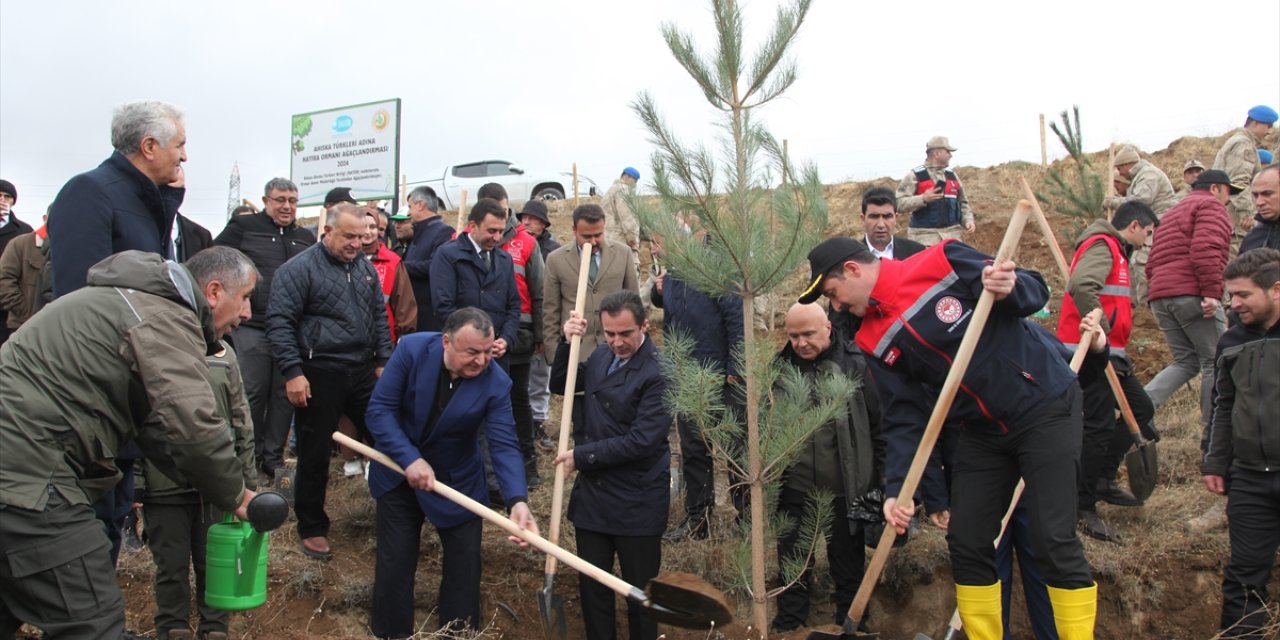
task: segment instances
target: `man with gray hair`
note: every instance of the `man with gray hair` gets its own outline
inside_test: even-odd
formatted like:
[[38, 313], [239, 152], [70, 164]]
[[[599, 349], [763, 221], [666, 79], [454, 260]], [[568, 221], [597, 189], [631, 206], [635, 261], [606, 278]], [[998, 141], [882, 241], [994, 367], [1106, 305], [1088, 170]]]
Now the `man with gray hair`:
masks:
[[[175, 106], [155, 101], [126, 103], [115, 110], [111, 125], [112, 155], [93, 170], [77, 175], [65, 184], [51, 206], [48, 224], [54, 273], [54, 296], [61, 296], [85, 286], [88, 268], [114, 253], [126, 250], [147, 251], [170, 257], [171, 231], [176, 213], [184, 198], [185, 188], [169, 186], [182, 179], [181, 164], [186, 161], [186, 134], [182, 114]], [[60, 242], [61, 249], [52, 247]]]
[[275, 273], [280, 266], [315, 243], [315, 234], [297, 224], [298, 189], [293, 182], [285, 178], [272, 178], [264, 187], [264, 211], [230, 218], [226, 227], [214, 241], [215, 245], [233, 248], [245, 253], [259, 271], [259, 280], [251, 301], [252, 315], [231, 336], [238, 356], [254, 426], [255, 450], [260, 486], [271, 483], [278, 470], [284, 469], [283, 452], [294, 411], [285, 394], [285, 383], [266, 337], [266, 318], [268, 296]]
[[436, 250], [453, 237], [455, 230], [444, 221], [439, 214], [440, 201], [434, 190], [426, 186], [419, 186], [408, 195], [409, 215], [412, 225], [405, 238], [410, 244], [404, 256], [403, 264], [410, 277], [418, 307], [418, 331], [440, 331], [445, 319], [435, 313], [431, 295], [430, 268]]

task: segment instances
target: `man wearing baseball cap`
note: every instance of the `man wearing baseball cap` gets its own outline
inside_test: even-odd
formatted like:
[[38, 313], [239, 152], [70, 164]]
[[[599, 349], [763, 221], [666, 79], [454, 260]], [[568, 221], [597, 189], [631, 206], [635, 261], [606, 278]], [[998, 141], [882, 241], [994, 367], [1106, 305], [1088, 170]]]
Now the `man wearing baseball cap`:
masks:
[[[1257, 152], [1262, 146], [1263, 140], [1280, 117], [1274, 108], [1264, 105], [1258, 105], [1249, 109], [1244, 125], [1232, 134], [1217, 154], [1211, 168], [1225, 172], [1234, 185], [1249, 185], [1262, 166]], [[1232, 197], [1227, 205], [1228, 212], [1232, 215], [1233, 229], [1230, 258], [1234, 258], [1244, 236], [1254, 224], [1254, 207], [1248, 194], [1242, 193]]]
[[954, 171], [948, 168], [953, 152], [957, 150], [945, 136], [934, 136], [926, 143], [926, 162], [912, 170], [899, 184], [896, 195], [899, 211], [911, 215], [908, 230], [909, 239], [931, 246], [949, 238], [958, 239], [975, 231], [974, 215], [969, 205], [966, 193]]
[[[950, 409], [950, 417], [962, 422], [952, 478], [951, 513], [947, 536], [960, 613], [966, 632], [973, 638], [1002, 638], [1001, 593], [992, 545], [1018, 478], [1024, 478], [1032, 499], [1025, 502], [1032, 522], [1032, 545], [1044, 573], [1059, 635], [1065, 640], [1092, 639], [1097, 590], [1076, 531], [1076, 477], [1082, 438], [1082, 399], [1063, 344], [1029, 318], [1049, 300], [1049, 289], [1038, 272], [1019, 269], [1010, 261], [991, 266], [992, 258], [960, 242], [946, 240], [904, 261], [877, 259], [863, 243], [839, 236], [820, 243], [808, 254], [812, 277], [798, 302], [807, 303], [826, 296], [836, 311], [847, 310], [863, 319], [854, 341], [868, 356], [883, 406], [881, 428], [886, 442], [884, 469], [886, 495], [898, 494], [934, 402], [983, 291], [991, 291], [996, 300], [962, 387]], [[904, 534], [915, 508], [891, 498], [885, 503], [885, 518]]]

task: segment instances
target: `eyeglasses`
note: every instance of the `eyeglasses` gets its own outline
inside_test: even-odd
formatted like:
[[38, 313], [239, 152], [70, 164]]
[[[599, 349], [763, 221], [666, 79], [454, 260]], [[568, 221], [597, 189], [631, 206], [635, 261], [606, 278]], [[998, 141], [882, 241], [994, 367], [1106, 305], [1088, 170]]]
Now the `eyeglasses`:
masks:
[[282, 205], [285, 204], [297, 205], [300, 200], [296, 197], [289, 198], [282, 196], [278, 196], [274, 197], [268, 197], [268, 199]]

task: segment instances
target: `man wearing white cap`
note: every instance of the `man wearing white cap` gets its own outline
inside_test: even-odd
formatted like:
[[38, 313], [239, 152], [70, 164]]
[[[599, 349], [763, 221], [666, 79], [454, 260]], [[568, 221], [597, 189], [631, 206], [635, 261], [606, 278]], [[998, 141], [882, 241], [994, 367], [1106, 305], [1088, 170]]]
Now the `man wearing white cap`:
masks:
[[907, 237], [930, 247], [945, 239], [961, 239], [963, 235], [971, 235], [975, 229], [974, 215], [970, 208], [965, 191], [954, 171], [948, 168], [953, 152], [957, 150], [950, 145], [948, 138], [936, 135], [926, 143], [926, 163], [912, 170], [899, 184], [896, 193], [899, 211], [911, 214]]
[[1175, 194], [1175, 198], [1180, 201], [1184, 197], [1191, 191], [1191, 186], [1197, 180], [1199, 176], [1206, 168], [1198, 159], [1190, 159], [1184, 166], [1182, 177], [1184, 187]]
[[[1265, 105], [1257, 105], [1249, 110], [1244, 125], [1232, 134], [1217, 154], [1211, 168], [1225, 172], [1233, 184], [1248, 185], [1262, 167], [1257, 151], [1262, 148], [1263, 140], [1280, 116], [1275, 109]], [[1234, 258], [1244, 236], [1254, 224], [1254, 209], [1249, 195], [1246, 191], [1232, 197], [1227, 206], [1234, 224], [1230, 258]]]
[[[1143, 160], [1135, 146], [1125, 144], [1115, 155], [1115, 168], [1119, 175], [1131, 181], [1123, 196], [1109, 196], [1103, 201], [1106, 207], [1116, 209], [1125, 203], [1138, 202], [1148, 206], [1159, 217], [1177, 201], [1171, 182], [1165, 173], [1149, 161]], [[1151, 244], [1149, 237], [1144, 244], [1136, 248], [1131, 259], [1132, 300], [1139, 305], [1145, 305], [1147, 296], [1147, 281], [1145, 275], [1145, 267]]]

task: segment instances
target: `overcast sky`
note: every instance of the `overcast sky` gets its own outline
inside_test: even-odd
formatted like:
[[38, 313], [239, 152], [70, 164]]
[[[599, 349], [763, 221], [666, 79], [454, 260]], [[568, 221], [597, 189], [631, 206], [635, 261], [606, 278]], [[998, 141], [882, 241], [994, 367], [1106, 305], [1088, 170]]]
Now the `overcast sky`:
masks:
[[[709, 45], [711, 28], [708, 4], [694, 0], [579, 0], [431, 2], [225, 0], [218, 2], [0, 0], [0, 176], [17, 184], [19, 217], [35, 222], [68, 177], [94, 167], [110, 154], [109, 125], [113, 106], [139, 98], [169, 101], [185, 111], [188, 137], [188, 191], [182, 211], [217, 233], [224, 223], [231, 165], [239, 163], [243, 197], [258, 200], [268, 178], [289, 174], [290, 115], [395, 97], [402, 98], [402, 170], [413, 182], [448, 164], [493, 158], [517, 161], [529, 169], [568, 170], [572, 162], [604, 188], [627, 164], [638, 167], [646, 184], [652, 147], [629, 105], [639, 91], [648, 90], [686, 142], [711, 140], [714, 113], [666, 49], [658, 25], [671, 20]], [[776, 137], [788, 139], [793, 158], [816, 162], [825, 183], [902, 175], [922, 161], [926, 139], [946, 134], [958, 149], [953, 164], [985, 166], [1012, 160], [1039, 161], [1039, 116], [1080, 105], [1087, 148], [1099, 150], [1115, 139], [1155, 150], [1184, 135], [1217, 135], [1241, 124], [1253, 104], [1280, 104], [1280, 3], [1270, 0], [1220, 0], [1209, 4], [1186, 2], [865, 2], [816, 0], [793, 51], [801, 76], [790, 92], [760, 113]], [[749, 33], [757, 35], [772, 22], [776, 0], [745, 1]], [[1050, 133], [1050, 156], [1063, 155]]]

